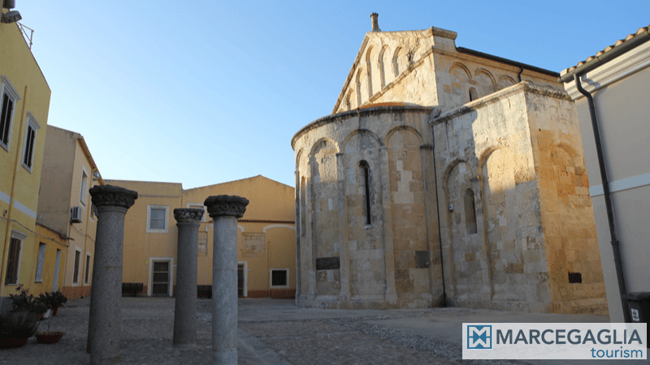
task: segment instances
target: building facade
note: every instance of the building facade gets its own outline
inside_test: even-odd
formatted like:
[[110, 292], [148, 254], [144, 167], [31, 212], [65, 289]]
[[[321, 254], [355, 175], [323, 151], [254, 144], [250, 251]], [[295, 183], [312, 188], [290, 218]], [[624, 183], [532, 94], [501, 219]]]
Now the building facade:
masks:
[[[120, 186], [138, 192], [138, 198], [126, 215], [124, 243], [124, 260], [123, 283], [143, 284], [143, 290], [139, 295], [156, 296], [173, 296], [175, 289], [175, 273], [178, 232], [173, 214], [174, 208], [197, 208], [206, 210], [203, 203], [207, 197], [214, 195], [235, 195], [246, 197], [250, 202], [243, 217], [238, 222], [238, 248], [239, 296], [251, 298], [267, 297], [280, 298], [294, 298], [296, 284], [294, 188], [266, 178], [260, 175], [255, 177], [191, 189], [183, 190], [181, 183], [172, 183], [114, 180], [106, 180], [108, 184]], [[198, 260], [197, 285], [202, 286], [212, 285], [213, 223], [206, 211], [200, 224], [198, 239]]]
[[40, 194], [38, 200], [37, 223], [41, 229], [49, 231], [51, 237], [60, 237], [65, 244], [65, 248], [57, 248], [54, 259], [60, 265], [54, 265], [54, 272], [60, 272], [51, 286], [59, 288], [68, 298], [74, 299], [90, 295], [92, 280], [92, 268], [97, 218], [91, 202], [89, 190], [93, 185], [104, 185], [97, 166], [83, 137], [78, 133], [48, 125], [43, 162]]
[[41, 181], [41, 170], [51, 92], [46, 80], [39, 67], [17, 24], [13, 23], [0, 23], [0, 142], [0, 241], [2, 249], [0, 253], [0, 276], [4, 282], [0, 286], [0, 310], [7, 310], [11, 302], [6, 299], [20, 284], [36, 293], [47, 287], [39, 273], [43, 272], [45, 266], [51, 266], [52, 251], [58, 246], [38, 234], [36, 224], [39, 186]]
[[331, 115], [308, 124], [293, 137], [292, 146], [296, 155], [296, 200], [298, 267], [297, 302], [299, 306], [339, 308], [402, 308], [446, 305], [526, 311], [568, 313], [607, 313], [594, 221], [588, 194], [588, 183], [575, 108], [557, 81], [557, 73], [455, 46], [456, 32], [435, 28], [420, 31], [380, 32], [373, 13], [373, 31], [367, 33]]
[[[562, 80], [567, 91], [576, 104], [585, 152], [587, 173], [591, 182], [590, 195], [596, 220], [603, 271], [606, 283], [608, 303], [612, 322], [624, 322], [624, 312], [620, 292], [650, 292], [650, 271], [643, 269], [650, 258], [650, 245], [646, 242], [650, 232], [647, 218], [650, 214], [650, 161], [646, 158], [650, 139], [650, 127], [647, 122], [650, 111], [645, 95], [650, 91], [650, 27], [643, 27], [593, 56], [562, 72]], [[621, 257], [620, 274], [615, 266], [613, 239], [605, 199], [602, 172], [607, 175], [612, 212], [611, 218]], [[578, 77], [585, 92], [591, 94], [603, 153], [599, 158], [588, 100], [577, 88], [575, 77]], [[624, 283], [625, 288], [619, 287], [619, 275]], [[599, 164], [599, 159], [603, 162], [604, 171]]]

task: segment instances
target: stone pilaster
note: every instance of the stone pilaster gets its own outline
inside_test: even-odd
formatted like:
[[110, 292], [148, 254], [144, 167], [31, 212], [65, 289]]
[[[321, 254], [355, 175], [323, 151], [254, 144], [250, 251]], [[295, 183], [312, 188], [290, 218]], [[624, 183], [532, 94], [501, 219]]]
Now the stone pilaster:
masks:
[[90, 364], [112, 364], [119, 363], [120, 359], [121, 324], [121, 297], [124, 229], [124, 220], [126, 212], [134, 203], [138, 196], [137, 192], [109, 185], [91, 187], [92, 204], [96, 207], [98, 214], [93, 268], [88, 338], [87, 343], [87, 350], [90, 354]]
[[177, 254], [177, 274], [173, 339], [173, 347], [190, 348], [196, 346], [197, 312], [197, 277], [198, 255], [198, 231], [204, 211], [200, 209], [188, 209], [174, 209], [174, 216], [177, 222], [178, 231]]
[[238, 231], [237, 222], [243, 215], [249, 202], [246, 198], [236, 196], [220, 195], [208, 197], [204, 202], [210, 216], [214, 220], [212, 301], [212, 347], [214, 355], [215, 364], [232, 365], [237, 365], [237, 264], [238, 242], [237, 237]]
[[306, 237], [306, 241], [303, 247], [305, 250], [305, 257], [309, 259], [300, 261], [307, 270], [307, 278], [302, 278], [308, 280], [308, 284], [307, 301], [313, 301], [316, 296], [316, 271], [315, 244], [314, 219], [314, 204], [313, 183], [315, 159], [311, 156], [308, 163], [308, 177], [305, 190], [306, 200]]
[[389, 164], [388, 147], [382, 146], [380, 149], [380, 171], [382, 179], [382, 197], [383, 223], [383, 234], [385, 254], [385, 264], [386, 274], [385, 272], [386, 285], [385, 300], [391, 305], [397, 305], [398, 296], [395, 287], [395, 269], [393, 242], [392, 215], [392, 207], [390, 185]]
[[338, 232], [340, 263], [340, 288], [339, 301], [344, 302], [349, 301], [351, 296], [350, 283], [349, 253], [347, 235], [347, 207], [345, 193], [345, 162], [344, 153], [336, 153], [337, 163], [337, 185], [338, 195], [337, 199], [338, 203], [338, 220], [339, 224], [338, 228]]
[[434, 163], [433, 146], [428, 144], [420, 146], [422, 169], [422, 177], [424, 193], [425, 215], [426, 232], [429, 252], [429, 274], [431, 293], [433, 302], [432, 306], [439, 306], [442, 302], [444, 298], [444, 291], [442, 283], [442, 273], [440, 253], [440, 240], [438, 227], [437, 210], [437, 204]]

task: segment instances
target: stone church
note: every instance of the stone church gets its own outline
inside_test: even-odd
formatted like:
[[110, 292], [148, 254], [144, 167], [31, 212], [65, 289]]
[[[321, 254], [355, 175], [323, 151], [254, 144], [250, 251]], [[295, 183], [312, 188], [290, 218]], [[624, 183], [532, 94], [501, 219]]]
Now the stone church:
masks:
[[297, 132], [292, 140], [296, 166], [297, 305], [305, 307], [340, 308], [423, 308], [441, 305], [538, 312], [607, 314], [605, 290], [580, 133], [575, 106], [558, 81], [558, 73], [456, 46], [456, 32], [437, 28], [412, 31], [380, 31], [375, 13], [371, 14], [373, 31], [367, 32], [331, 114], [312, 122]]

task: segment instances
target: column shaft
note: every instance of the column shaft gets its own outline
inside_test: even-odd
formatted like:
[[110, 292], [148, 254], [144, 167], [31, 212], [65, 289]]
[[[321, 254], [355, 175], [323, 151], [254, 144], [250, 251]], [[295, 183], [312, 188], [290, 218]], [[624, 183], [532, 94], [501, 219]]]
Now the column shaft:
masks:
[[119, 363], [120, 359], [121, 324], [121, 296], [123, 252], [124, 224], [125, 215], [129, 207], [133, 205], [137, 196], [136, 192], [113, 186], [94, 186], [90, 191], [93, 204], [97, 207], [98, 217], [94, 255], [92, 294], [91, 299], [87, 349], [90, 354], [90, 364], [94, 365]]
[[238, 229], [237, 224], [238, 218], [242, 217], [249, 202], [246, 198], [235, 196], [220, 195], [208, 197], [205, 202], [210, 216], [214, 221], [212, 295], [212, 345], [215, 364], [228, 365], [237, 365], [238, 361], [237, 350], [237, 307], [238, 303], [237, 290]]
[[177, 273], [175, 307], [173, 341], [173, 347], [190, 348], [196, 346], [197, 314], [197, 278], [198, 256], [198, 230], [203, 213], [202, 209], [174, 209], [174, 215], [178, 223]]
[[212, 289], [213, 293], [212, 344], [218, 364], [237, 364], [237, 218], [232, 216], [221, 216], [214, 219], [213, 279]]

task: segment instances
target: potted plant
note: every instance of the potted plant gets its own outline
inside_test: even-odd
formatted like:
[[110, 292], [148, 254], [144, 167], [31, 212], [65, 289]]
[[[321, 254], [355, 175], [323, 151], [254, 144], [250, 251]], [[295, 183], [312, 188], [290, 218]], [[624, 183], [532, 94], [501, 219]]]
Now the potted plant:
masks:
[[41, 303], [29, 293], [28, 289], [23, 289], [22, 284], [15, 290], [19, 293], [10, 295], [12, 302], [12, 311], [0, 317], [0, 349], [23, 347], [28, 338], [34, 335], [38, 327], [40, 316], [48, 309], [45, 305]]
[[64, 307], [64, 305], [67, 301], [67, 297], [59, 291], [54, 292], [41, 294], [40, 294], [39, 298], [39, 302], [43, 303], [46, 307], [52, 311], [52, 316], [56, 315], [58, 311], [59, 307]]
[[58, 342], [62, 337], [65, 333], [66, 332], [54, 331], [50, 331], [50, 321], [48, 321], [48, 326], [47, 331], [43, 332], [36, 332], [36, 336], [37, 340], [39, 343], [48, 344], [53, 344]]

